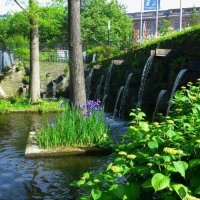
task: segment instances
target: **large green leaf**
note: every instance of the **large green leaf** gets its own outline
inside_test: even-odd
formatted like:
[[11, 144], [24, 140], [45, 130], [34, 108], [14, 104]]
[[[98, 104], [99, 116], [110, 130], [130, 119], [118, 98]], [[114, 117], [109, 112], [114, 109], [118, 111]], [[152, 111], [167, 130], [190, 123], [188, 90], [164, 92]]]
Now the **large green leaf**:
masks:
[[139, 199], [140, 193], [140, 185], [135, 182], [130, 182], [132, 183], [127, 183], [125, 187], [125, 194], [128, 200], [129, 199], [134, 200]]
[[169, 186], [170, 182], [170, 180], [169, 176], [166, 176], [160, 173], [155, 174], [152, 178], [151, 183], [155, 191], [158, 191], [163, 189]]
[[117, 199], [122, 199], [125, 193], [125, 189], [123, 185], [117, 184], [113, 184], [115, 185], [111, 185], [113, 186], [108, 190], [112, 192], [111, 195], [112, 193], [112, 197], [113, 195], [116, 199], [119, 198]]
[[185, 178], [185, 170], [188, 168], [188, 164], [186, 162], [182, 161], [177, 161], [173, 162], [173, 164], [174, 166], [181, 175], [181, 176]]
[[194, 192], [196, 192], [194, 193], [200, 195], [200, 186], [196, 188]]
[[181, 184], [173, 184], [172, 187], [174, 189], [181, 199], [185, 198], [188, 192], [188, 188], [185, 186]]
[[196, 166], [200, 165], [200, 159], [193, 159], [189, 161], [189, 167], [192, 168], [196, 167]]
[[96, 189], [92, 189], [91, 194], [93, 199], [96, 200], [97, 200], [101, 197], [102, 193], [100, 190]]
[[82, 178], [87, 179], [89, 178], [90, 174], [87, 172], [84, 173]]
[[151, 179], [151, 178], [147, 179], [142, 185], [142, 186], [144, 189], [151, 188], [152, 188]]
[[147, 122], [141, 122], [143, 121], [139, 122], [139, 124], [140, 128], [146, 132], [150, 131], [149, 130], [149, 126]]
[[166, 133], [166, 134], [170, 139], [175, 136], [178, 135], [172, 130], [168, 130]]
[[154, 141], [150, 141], [149, 143], [148, 141], [148, 145], [150, 149], [154, 151], [154, 150], [158, 149], [158, 142]]

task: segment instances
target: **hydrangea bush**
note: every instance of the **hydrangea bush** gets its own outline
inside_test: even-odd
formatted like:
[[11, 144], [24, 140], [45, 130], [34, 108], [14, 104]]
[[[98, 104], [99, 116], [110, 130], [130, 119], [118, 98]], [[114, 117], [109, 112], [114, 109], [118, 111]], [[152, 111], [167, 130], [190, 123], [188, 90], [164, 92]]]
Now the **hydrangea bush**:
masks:
[[79, 199], [95, 200], [100, 199], [104, 200], [131, 199], [129, 200], [140, 199], [150, 200], [154, 199], [173, 200], [179, 199], [188, 200], [200, 200], [200, 124], [200, 78], [195, 86], [190, 82], [188, 86], [177, 92], [173, 101], [172, 109], [169, 116], [161, 117], [159, 122], [150, 123], [145, 120], [145, 115], [140, 109], [132, 110], [131, 115], [133, 119], [130, 123], [129, 129], [122, 142], [116, 148], [115, 158], [103, 171], [96, 173], [85, 173], [79, 181], [73, 183], [72, 185], [84, 188], [85, 194]]

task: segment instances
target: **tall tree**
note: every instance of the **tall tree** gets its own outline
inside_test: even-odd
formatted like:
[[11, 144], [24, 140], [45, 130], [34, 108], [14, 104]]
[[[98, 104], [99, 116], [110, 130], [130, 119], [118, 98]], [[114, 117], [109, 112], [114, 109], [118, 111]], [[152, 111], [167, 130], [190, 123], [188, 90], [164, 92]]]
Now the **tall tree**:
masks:
[[113, 0], [108, 1], [106, 0], [84, 0], [83, 4], [82, 5], [81, 15], [82, 35], [83, 44], [107, 44], [108, 36], [108, 20], [111, 23], [110, 36], [111, 45], [115, 44], [115, 43], [120, 41], [125, 43], [129, 41], [130, 36], [132, 36], [133, 32], [133, 28], [132, 30], [133, 25], [132, 20], [126, 15], [126, 11], [123, 5], [121, 5], [115, 1]]
[[76, 105], [80, 103], [81, 105], [85, 105], [86, 103], [86, 95], [85, 88], [84, 71], [82, 55], [81, 31], [80, 26], [80, 0], [68, 0], [68, 9], [69, 29], [69, 57], [70, 77], [70, 84], [71, 94], [70, 98], [72, 102]]
[[189, 25], [192, 26], [196, 25], [200, 23], [200, 16], [199, 12], [197, 12], [195, 8], [192, 8], [191, 13], [190, 11]]
[[30, 85], [30, 89], [31, 99], [32, 103], [35, 103], [40, 97], [40, 75], [39, 56], [39, 40], [38, 25], [37, 8], [37, 0], [29, 0], [30, 14], [29, 12], [30, 22], [30, 66], [31, 72]]

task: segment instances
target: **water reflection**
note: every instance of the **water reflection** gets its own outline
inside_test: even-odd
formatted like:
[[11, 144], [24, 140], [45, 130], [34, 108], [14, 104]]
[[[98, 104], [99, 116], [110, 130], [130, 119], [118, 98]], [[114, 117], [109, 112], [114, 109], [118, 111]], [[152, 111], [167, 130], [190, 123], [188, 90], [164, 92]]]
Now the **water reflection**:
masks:
[[74, 199], [73, 195], [75, 192], [70, 188], [69, 183], [79, 178], [84, 171], [96, 169], [103, 165], [103, 163], [107, 162], [108, 157], [80, 156], [53, 158], [37, 159], [33, 160], [24, 158], [24, 153], [29, 131], [39, 128], [44, 123], [53, 119], [55, 120], [58, 114], [39, 115], [33, 114], [2, 114], [0, 117], [0, 199], [3, 200], [44, 199]]

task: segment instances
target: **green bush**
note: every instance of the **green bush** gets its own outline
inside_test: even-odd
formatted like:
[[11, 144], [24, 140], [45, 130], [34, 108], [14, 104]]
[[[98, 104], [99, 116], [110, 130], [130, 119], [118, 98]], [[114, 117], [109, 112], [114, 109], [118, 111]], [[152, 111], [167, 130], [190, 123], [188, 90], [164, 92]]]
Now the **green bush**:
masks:
[[97, 62], [99, 62], [110, 59], [110, 58], [121, 55], [123, 52], [117, 48], [113, 46], [98, 46], [96, 47], [92, 47], [92, 48], [87, 50], [87, 54], [92, 54], [97, 53], [98, 57], [97, 55]]
[[17, 65], [16, 70], [16, 72], [23, 71], [25, 67], [24, 63], [23, 62], [19, 62]]
[[80, 199], [104, 199], [108, 200], [127, 199], [153, 199], [174, 200], [178, 199], [189, 200], [200, 200], [200, 187], [199, 183], [200, 177], [200, 134], [199, 130], [200, 124], [200, 78], [195, 86], [190, 82], [187, 88], [183, 86], [182, 90], [177, 92], [173, 101], [173, 108], [170, 113], [170, 116], [160, 118], [160, 122], [149, 123], [145, 118], [145, 114], [139, 109], [133, 110], [130, 115], [134, 118], [130, 123], [130, 127], [121, 144], [116, 147], [116, 157], [103, 171], [96, 173], [85, 173], [79, 181], [72, 184], [76, 186], [85, 188], [85, 196]]
[[23, 82], [26, 86], [27, 85], [29, 84], [30, 79], [29, 75], [26, 75], [25, 77], [24, 75]]
[[29, 60], [30, 58], [30, 52], [29, 48], [24, 48], [20, 47], [22, 48], [16, 48], [13, 50], [15, 57], [20, 59], [21, 60]]

